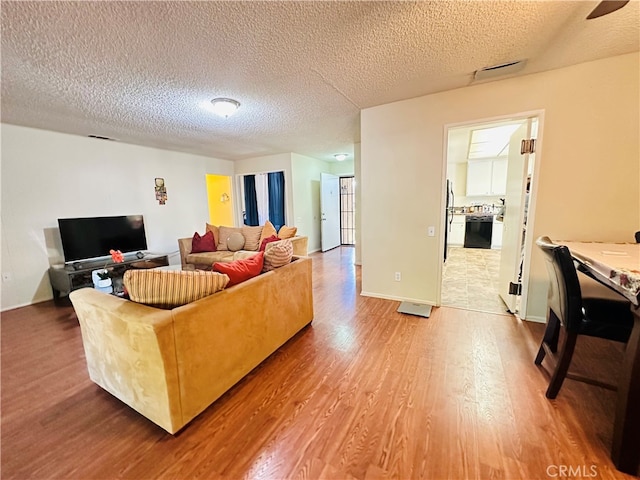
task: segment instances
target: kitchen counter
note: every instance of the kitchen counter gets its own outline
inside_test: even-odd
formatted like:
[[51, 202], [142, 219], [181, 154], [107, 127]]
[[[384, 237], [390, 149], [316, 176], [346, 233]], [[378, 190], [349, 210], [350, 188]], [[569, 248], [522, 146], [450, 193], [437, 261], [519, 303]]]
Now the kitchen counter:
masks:
[[453, 215], [468, 216], [493, 216], [497, 215], [497, 213], [479, 212], [463, 212], [465, 213], [459, 212], [453, 212]]
[[457, 215], [499, 215], [503, 213], [504, 207], [500, 205], [491, 205], [468, 206], [452, 207], [448, 207], [448, 212]]

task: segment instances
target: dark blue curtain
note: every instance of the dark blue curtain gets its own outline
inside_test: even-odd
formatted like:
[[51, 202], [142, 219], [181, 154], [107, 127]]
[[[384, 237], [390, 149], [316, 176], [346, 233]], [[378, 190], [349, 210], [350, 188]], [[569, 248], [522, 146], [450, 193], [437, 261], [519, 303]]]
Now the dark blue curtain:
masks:
[[259, 226], [257, 201], [255, 185], [255, 175], [245, 175], [244, 178], [245, 215], [244, 224], [251, 226]]
[[276, 229], [279, 230], [281, 226], [285, 224], [285, 187], [284, 172], [272, 172], [268, 174], [268, 185], [269, 207], [269, 219]]

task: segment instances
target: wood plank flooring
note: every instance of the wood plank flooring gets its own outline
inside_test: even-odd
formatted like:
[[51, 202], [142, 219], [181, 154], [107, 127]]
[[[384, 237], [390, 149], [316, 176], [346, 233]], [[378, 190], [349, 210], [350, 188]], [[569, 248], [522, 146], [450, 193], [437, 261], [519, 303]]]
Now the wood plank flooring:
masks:
[[[442, 307], [434, 309], [430, 319], [397, 314], [398, 302], [359, 296], [359, 268], [353, 266], [353, 248], [344, 247], [313, 256], [315, 321], [290, 341], [175, 436], [171, 436], [88, 380], [77, 320], [71, 307], [47, 302], [3, 313], [1, 321], [1, 398], [2, 402], [1, 475], [3, 479], [372, 479], [453, 479], [634, 478], [615, 471], [609, 457], [614, 411], [615, 393], [568, 380], [554, 402], [544, 397], [548, 377], [532, 363], [544, 326], [520, 321], [514, 317]], [[576, 365], [610, 379], [615, 376], [622, 352], [605, 341], [579, 342], [576, 354]]]

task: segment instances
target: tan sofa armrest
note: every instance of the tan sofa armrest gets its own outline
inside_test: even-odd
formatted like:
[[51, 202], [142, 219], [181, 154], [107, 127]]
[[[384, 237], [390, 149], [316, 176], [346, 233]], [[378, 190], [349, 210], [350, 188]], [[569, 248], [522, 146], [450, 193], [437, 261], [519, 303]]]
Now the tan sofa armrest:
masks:
[[191, 253], [192, 247], [192, 237], [188, 238], [184, 238], [178, 239], [178, 243], [180, 256], [183, 269], [187, 266], [186, 257]]
[[296, 256], [308, 256], [308, 236], [296, 236], [291, 239], [293, 247], [293, 254]]
[[[292, 242], [293, 251], [293, 255], [300, 257], [308, 256], [307, 250], [308, 238], [307, 236], [296, 236], [288, 239]], [[278, 245], [285, 240], [279, 240], [272, 242], [268, 243], [265, 248], [265, 252], [267, 252], [276, 245]]]
[[171, 433], [175, 432], [183, 425], [181, 408], [179, 400], [180, 389], [172, 312], [143, 305], [89, 288], [83, 288], [74, 291], [69, 295], [79, 322], [87, 366], [91, 380]]

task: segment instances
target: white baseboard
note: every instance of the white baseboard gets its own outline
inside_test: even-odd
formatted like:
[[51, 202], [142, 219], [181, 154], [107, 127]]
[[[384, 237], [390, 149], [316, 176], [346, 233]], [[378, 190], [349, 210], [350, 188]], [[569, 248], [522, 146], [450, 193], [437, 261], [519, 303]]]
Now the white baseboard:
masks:
[[436, 303], [414, 298], [396, 296], [392, 296], [362, 291], [359, 295], [363, 296], [382, 299], [402, 302], [403, 301], [422, 304], [427, 305], [436, 306]]
[[535, 323], [542, 323], [542, 324], [546, 323], [546, 318], [542, 317], [534, 316], [528, 316], [522, 320], [529, 321]]
[[51, 300], [53, 299], [53, 295], [50, 299], [39, 300], [31, 302], [26, 302], [21, 304], [15, 305], [8, 307], [2, 307], [0, 308], [0, 312], [4, 312], [27, 306], [36, 305], [34, 304], [40, 303]]

